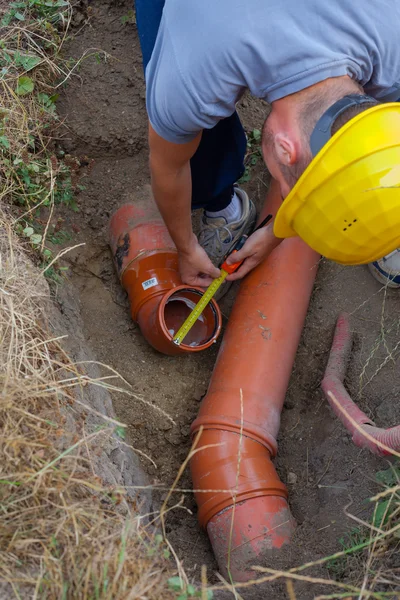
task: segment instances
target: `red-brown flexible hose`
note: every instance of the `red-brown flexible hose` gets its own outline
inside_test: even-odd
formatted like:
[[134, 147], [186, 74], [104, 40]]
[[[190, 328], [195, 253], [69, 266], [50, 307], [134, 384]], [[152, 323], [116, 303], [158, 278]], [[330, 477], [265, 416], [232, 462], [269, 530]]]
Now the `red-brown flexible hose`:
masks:
[[350, 327], [349, 316], [343, 312], [338, 318], [331, 350], [324, 377], [321, 386], [332, 409], [352, 435], [353, 442], [358, 446], [367, 448], [375, 454], [382, 456], [391, 454], [391, 450], [400, 452], [400, 426], [386, 429], [376, 427], [374, 423], [365, 413], [361, 411], [348, 394], [343, 384], [352, 346], [352, 336]]

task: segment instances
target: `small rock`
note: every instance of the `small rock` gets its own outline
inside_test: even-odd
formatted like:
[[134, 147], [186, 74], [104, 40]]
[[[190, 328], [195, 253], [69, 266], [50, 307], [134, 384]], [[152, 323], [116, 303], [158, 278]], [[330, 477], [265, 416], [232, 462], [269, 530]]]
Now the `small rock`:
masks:
[[102, 218], [99, 216], [94, 216], [94, 217], [90, 219], [89, 224], [92, 228], [96, 229], [100, 228], [103, 222]]
[[173, 429], [165, 434], [165, 438], [166, 438], [168, 442], [175, 446], [179, 446], [180, 445], [182, 440], [181, 435], [176, 429]]
[[190, 425], [183, 425], [180, 429], [182, 436], [186, 437], [186, 438], [190, 436]]
[[207, 389], [206, 386], [202, 385], [200, 385], [196, 387], [193, 394], [193, 397], [195, 400], [200, 402], [206, 393]]
[[290, 484], [295, 484], [297, 481], [297, 475], [295, 473], [291, 472], [289, 472], [287, 478], [287, 483]]
[[168, 431], [172, 428], [172, 424], [168, 419], [164, 419], [164, 420], [160, 422], [159, 427], [160, 430], [164, 431]]
[[146, 465], [146, 470], [148, 474], [149, 475], [153, 475], [155, 474], [157, 469], [156, 468], [153, 464], [150, 464]]

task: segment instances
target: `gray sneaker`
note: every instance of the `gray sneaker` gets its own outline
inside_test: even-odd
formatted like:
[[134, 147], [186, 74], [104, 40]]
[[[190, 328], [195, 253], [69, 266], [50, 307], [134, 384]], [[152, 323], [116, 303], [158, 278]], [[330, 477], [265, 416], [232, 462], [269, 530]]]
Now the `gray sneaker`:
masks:
[[369, 269], [374, 278], [384, 285], [391, 288], [400, 288], [400, 247], [389, 254], [378, 260], [368, 264]]
[[[204, 214], [202, 220], [198, 240], [215, 266], [219, 266], [228, 250], [242, 235], [250, 233], [254, 227], [256, 220], [256, 210], [254, 204], [249, 198], [246, 192], [237, 186], [235, 186], [235, 192], [240, 199], [242, 204], [242, 217], [237, 221], [228, 223], [224, 217], [209, 217]], [[220, 289], [215, 298], [218, 300], [227, 292], [230, 286], [227, 281]]]

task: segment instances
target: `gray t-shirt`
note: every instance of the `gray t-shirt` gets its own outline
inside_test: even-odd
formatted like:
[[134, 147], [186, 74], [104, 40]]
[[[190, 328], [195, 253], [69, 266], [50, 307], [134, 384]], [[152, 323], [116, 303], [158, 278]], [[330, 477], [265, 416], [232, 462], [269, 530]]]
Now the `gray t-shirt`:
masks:
[[170, 142], [183, 143], [192, 140], [200, 130], [211, 128], [221, 119], [233, 114], [237, 102], [246, 88], [256, 97], [272, 102], [330, 77], [348, 75], [363, 85], [367, 93], [382, 101], [394, 100], [400, 97], [400, 0], [166, 0], [161, 23], [152, 56], [146, 70], [147, 106], [150, 122], [157, 133]]

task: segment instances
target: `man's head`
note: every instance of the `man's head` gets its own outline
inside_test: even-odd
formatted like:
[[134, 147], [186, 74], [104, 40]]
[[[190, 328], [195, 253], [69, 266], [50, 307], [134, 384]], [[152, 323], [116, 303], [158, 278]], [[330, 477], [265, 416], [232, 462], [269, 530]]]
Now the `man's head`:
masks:
[[[310, 138], [317, 122], [326, 110], [336, 102], [345, 96], [352, 94], [365, 95], [363, 90], [356, 82], [345, 76], [326, 80], [295, 94], [286, 97], [273, 103], [271, 112], [264, 123], [262, 142], [262, 149], [265, 162], [271, 174], [280, 184], [282, 196], [286, 197], [313, 158], [310, 146]], [[343, 112], [335, 121], [332, 130], [332, 135], [347, 122], [361, 112], [365, 111], [373, 105], [373, 101], [352, 107]]]

